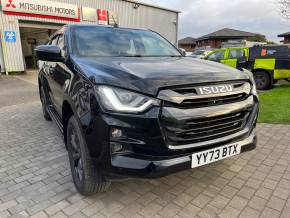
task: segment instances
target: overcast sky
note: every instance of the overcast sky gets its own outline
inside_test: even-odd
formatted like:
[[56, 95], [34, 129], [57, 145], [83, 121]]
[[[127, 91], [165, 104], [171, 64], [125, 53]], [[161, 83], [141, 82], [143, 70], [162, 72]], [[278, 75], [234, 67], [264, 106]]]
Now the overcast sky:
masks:
[[266, 35], [268, 40], [280, 41], [281, 39], [276, 36], [279, 34], [290, 31], [290, 19], [289, 21], [282, 19], [279, 13], [279, 8], [277, 2], [280, 0], [139, 0], [147, 3], [154, 4], [182, 11], [180, 15], [179, 34], [179, 39], [188, 36], [197, 37], [225, 27], [238, 29], [262, 34]]

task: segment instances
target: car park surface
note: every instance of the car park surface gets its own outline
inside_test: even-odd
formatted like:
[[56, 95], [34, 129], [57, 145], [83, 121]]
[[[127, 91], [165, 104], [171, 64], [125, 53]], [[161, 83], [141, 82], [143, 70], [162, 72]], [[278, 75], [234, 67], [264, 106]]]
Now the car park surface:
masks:
[[[81, 217], [222, 217], [289, 217], [290, 211], [290, 159], [290, 125], [279, 125], [259, 124], [257, 128], [259, 140], [256, 150], [216, 163], [191, 170], [183, 171], [179, 173], [155, 180], [142, 180], [136, 179], [114, 183], [108, 192], [89, 197], [84, 197], [78, 194], [72, 183], [66, 150], [61, 136], [54, 123], [44, 121], [42, 116], [41, 105], [38, 99], [37, 86], [19, 81], [14, 78], [0, 79], [0, 94], [5, 90], [11, 92], [16, 84], [23, 84], [22, 92], [15, 92], [14, 97], [14, 104], [2, 106], [0, 112], [0, 217]], [[33, 89], [33, 95], [24, 102], [20, 99]], [[7, 100], [7, 96], [1, 96], [1, 101]]]

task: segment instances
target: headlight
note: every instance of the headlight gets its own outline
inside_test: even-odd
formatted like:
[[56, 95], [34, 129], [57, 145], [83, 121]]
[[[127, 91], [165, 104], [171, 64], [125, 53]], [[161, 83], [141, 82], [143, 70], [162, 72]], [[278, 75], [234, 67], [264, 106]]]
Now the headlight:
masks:
[[106, 110], [118, 112], [131, 113], [139, 113], [143, 112], [149, 108], [153, 106], [158, 106], [160, 105], [160, 101], [143, 95], [122, 89], [106, 86], [98, 86], [97, 88], [96, 86], [97, 92], [97, 93], [101, 101], [102, 105]]
[[251, 90], [252, 94], [257, 96], [257, 92], [255, 79], [254, 78], [253, 73], [248, 70], [243, 68], [243, 72], [245, 72], [249, 77], [251, 81], [252, 85], [252, 89]]

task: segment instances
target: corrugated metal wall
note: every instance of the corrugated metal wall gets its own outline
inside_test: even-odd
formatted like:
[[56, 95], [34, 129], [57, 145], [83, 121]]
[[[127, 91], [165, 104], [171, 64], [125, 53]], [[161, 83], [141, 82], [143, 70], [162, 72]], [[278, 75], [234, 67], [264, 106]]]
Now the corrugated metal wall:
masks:
[[[121, 0], [57, 0], [57, 2], [61, 2], [75, 4], [80, 7], [82, 6], [94, 8], [99, 8], [114, 11], [118, 13], [120, 27], [128, 27], [147, 28], [158, 32], [164, 36], [170, 41], [174, 43], [177, 43], [178, 19], [178, 14], [177, 12], [165, 10], [158, 8], [147, 6], [141, 4], [138, 9], [134, 9], [133, 3]], [[0, 10], [0, 27], [2, 39], [2, 47], [6, 71], [7, 72], [24, 71], [24, 62], [22, 52], [21, 42], [19, 28], [19, 21], [33, 21], [55, 23], [69, 23], [69, 22], [50, 19], [35, 18], [18, 16], [6, 15]], [[15, 31], [17, 39], [15, 43], [6, 43], [4, 39], [4, 31]]]

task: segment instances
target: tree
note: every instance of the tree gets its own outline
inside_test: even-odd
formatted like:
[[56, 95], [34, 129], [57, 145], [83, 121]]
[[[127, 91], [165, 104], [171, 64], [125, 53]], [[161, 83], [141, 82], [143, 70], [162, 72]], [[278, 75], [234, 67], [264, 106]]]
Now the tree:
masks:
[[290, 19], [290, 0], [280, 0], [278, 1], [279, 5], [281, 14], [284, 18], [289, 19]]
[[256, 34], [258, 35], [248, 38], [248, 41], [261, 42], [267, 42], [267, 40], [265, 36], [260, 34]]
[[273, 41], [267, 41], [267, 44], [270, 45], [276, 45], [277, 43]]
[[257, 42], [265, 42], [267, 44], [276, 44], [276, 43], [272, 41], [268, 41], [264, 35], [258, 34], [256, 36], [250, 37], [247, 39], [248, 41]]

